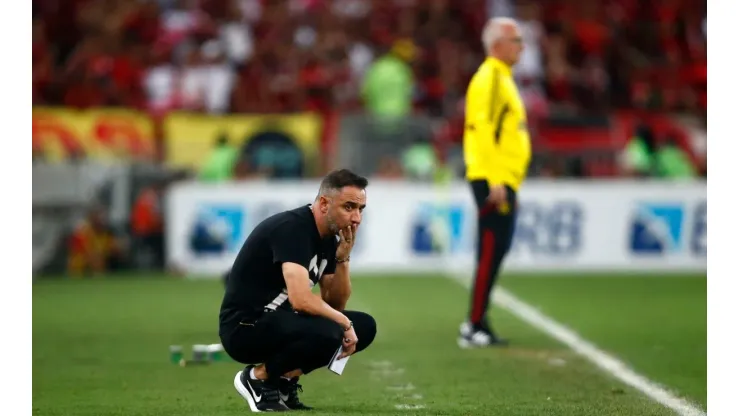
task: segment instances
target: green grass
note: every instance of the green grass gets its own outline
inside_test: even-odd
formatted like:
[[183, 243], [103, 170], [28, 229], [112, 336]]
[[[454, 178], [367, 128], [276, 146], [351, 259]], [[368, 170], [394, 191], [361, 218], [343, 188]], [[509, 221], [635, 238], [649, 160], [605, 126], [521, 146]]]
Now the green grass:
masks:
[[567, 322], [568, 326], [603, 348], [607, 348], [651, 379], [658, 381], [700, 403], [706, 408], [707, 386], [707, 326], [706, 277], [688, 276], [652, 277], [619, 276], [621, 277], [587, 279], [576, 277], [543, 278], [510, 279], [503, 282], [510, 291], [526, 299], [529, 303], [560, 322]]
[[[440, 277], [377, 277], [354, 279], [351, 307], [370, 311], [377, 319], [379, 332], [374, 345], [351, 359], [342, 377], [321, 369], [302, 379], [304, 401], [318, 408], [314, 415], [383, 415], [404, 414], [445, 415], [667, 415], [672, 413], [605, 374], [564, 347], [498, 308], [491, 312], [498, 331], [514, 341], [510, 348], [462, 351], [455, 344], [456, 330], [467, 309], [468, 291], [454, 281]], [[209, 366], [182, 368], [168, 363], [168, 345], [189, 345], [217, 342], [218, 311], [222, 292], [221, 282], [118, 278], [92, 281], [42, 281], [33, 286], [33, 415], [242, 415], [249, 412], [245, 401], [232, 389], [233, 376], [241, 366], [235, 363], [220, 363]], [[706, 403], [706, 279], [595, 279], [547, 278], [504, 278], [505, 285], [522, 298], [534, 304], [604, 348], [626, 360], [638, 370], [696, 402]], [[424, 403], [422, 410], [397, 410], [395, 405]], [[416, 387], [413, 391], [389, 391], [388, 387], [410, 384]], [[399, 372], [378, 372], [379, 361]]]

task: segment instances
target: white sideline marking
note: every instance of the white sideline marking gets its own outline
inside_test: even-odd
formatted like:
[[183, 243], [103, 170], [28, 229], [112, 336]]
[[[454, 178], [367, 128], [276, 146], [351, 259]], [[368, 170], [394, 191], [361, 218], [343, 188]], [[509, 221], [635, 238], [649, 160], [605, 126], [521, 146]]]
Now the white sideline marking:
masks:
[[[494, 302], [529, 324], [569, 347], [574, 351], [622, 382], [637, 389], [655, 401], [667, 407], [684, 416], [706, 416], [705, 411], [674, 395], [653, 381], [629, 368], [625, 363], [610, 355], [582, 337], [574, 331], [559, 323], [518, 298], [503, 288], [499, 287], [494, 291]], [[460, 279], [455, 279], [468, 288], [470, 286]]]

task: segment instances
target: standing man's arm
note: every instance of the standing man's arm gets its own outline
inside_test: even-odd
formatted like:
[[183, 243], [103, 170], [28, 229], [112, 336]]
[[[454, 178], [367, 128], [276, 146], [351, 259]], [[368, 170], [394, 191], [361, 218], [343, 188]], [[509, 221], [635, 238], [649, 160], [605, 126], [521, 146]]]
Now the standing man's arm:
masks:
[[495, 203], [502, 202], [507, 195], [503, 184], [495, 184], [491, 187], [488, 181], [488, 173], [496, 164], [497, 150], [495, 144], [495, 137], [496, 133], [495, 120], [502, 107], [496, 103], [500, 101], [499, 74], [495, 72], [488, 76], [476, 75], [471, 82], [466, 99], [466, 121], [465, 130], [466, 140], [474, 143], [472, 150], [465, 152], [466, 163], [468, 171], [468, 179], [472, 186], [477, 205], [481, 207], [488, 203]]

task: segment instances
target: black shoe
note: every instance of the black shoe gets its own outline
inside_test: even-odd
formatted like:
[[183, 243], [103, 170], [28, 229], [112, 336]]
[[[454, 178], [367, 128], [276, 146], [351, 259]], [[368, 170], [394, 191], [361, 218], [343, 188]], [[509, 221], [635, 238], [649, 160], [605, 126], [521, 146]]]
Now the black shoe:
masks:
[[302, 386], [298, 382], [298, 377], [289, 380], [284, 378], [280, 378], [280, 385], [279, 389], [282, 402], [289, 408], [292, 410], [311, 410], [313, 408], [302, 403], [299, 399], [298, 392], [302, 392]]
[[290, 410], [286, 405], [282, 403], [280, 396], [279, 387], [270, 385], [265, 381], [251, 379], [249, 375], [254, 365], [249, 365], [244, 370], [238, 372], [234, 380], [234, 386], [241, 396], [248, 402], [250, 409], [254, 412], [265, 412], [286, 411]]

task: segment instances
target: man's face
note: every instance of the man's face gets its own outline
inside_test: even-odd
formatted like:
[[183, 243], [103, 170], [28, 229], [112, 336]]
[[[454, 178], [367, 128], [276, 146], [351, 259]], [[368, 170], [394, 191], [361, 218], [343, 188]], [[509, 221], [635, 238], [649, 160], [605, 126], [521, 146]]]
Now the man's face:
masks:
[[362, 212], [366, 205], [366, 194], [364, 190], [350, 186], [346, 186], [335, 194], [322, 197], [322, 212], [325, 212], [327, 226], [332, 234], [337, 234], [340, 229], [344, 229], [350, 226], [359, 226], [362, 218]]
[[518, 63], [521, 54], [523, 50], [523, 42], [519, 28], [515, 25], [507, 25], [502, 28], [503, 34], [494, 47], [496, 49], [496, 53], [500, 58], [503, 61], [512, 66]]

